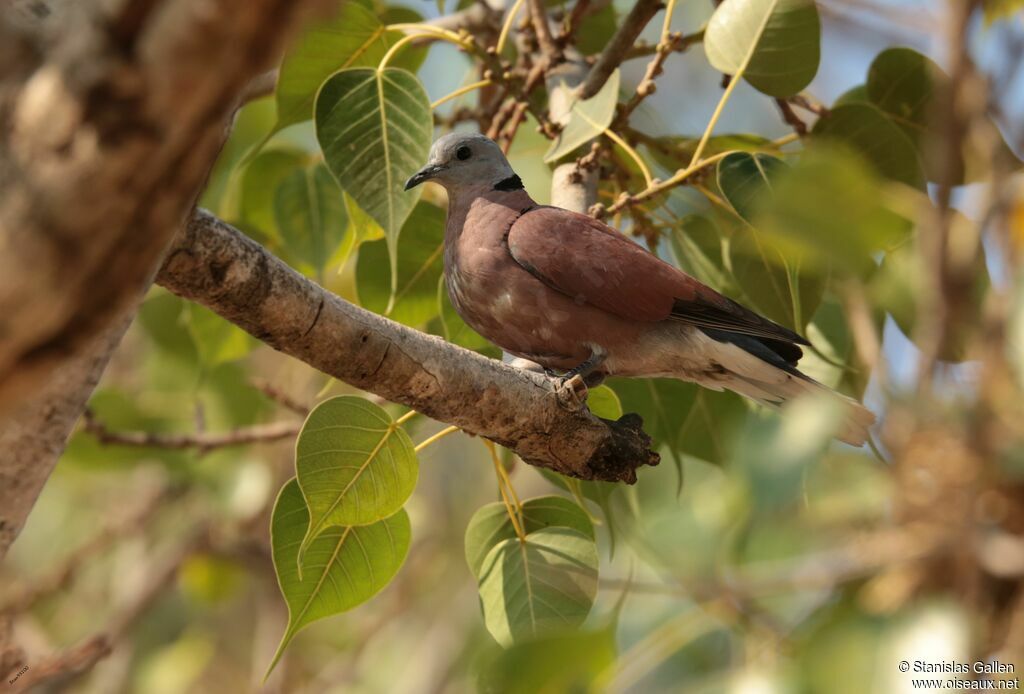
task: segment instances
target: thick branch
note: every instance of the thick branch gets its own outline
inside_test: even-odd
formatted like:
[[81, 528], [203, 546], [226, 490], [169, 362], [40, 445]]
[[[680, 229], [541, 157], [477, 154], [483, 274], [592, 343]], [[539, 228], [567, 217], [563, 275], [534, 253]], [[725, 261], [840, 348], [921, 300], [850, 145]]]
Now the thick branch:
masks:
[[282, 51], [282, 40], [313, 5], [328, 6], [327, 0], [156, 0], [116, 3], [93, 0], [70, 4], [53, 20], [55, 39], [44, 54], [0, 16], [0, 189], [0, 368], [0, 414], [47, 381], [54, 369], [77, 353], [145, 290], [168, 242], [184, 222], [218, 152], [240, 91]]
[[663, 6], [660, 0], [637, 0], [633, 7], [615, 34], [590, 71], [579, 90], [579, 98], [586, 99], [597, 94], [614, 71], [626, 58], [641, 33], [648, 23]]
[[628, 414], [616, 423], [594, 418], [569, 389], [554, 390], [549, 378], [508, 366], [404, 326], [346, 302], [303, 277], [253, 241], [206, 212], [200, 211], [174, 243], [156, 281], [179, 296], [201, 303], [269, 345], [343, 381], [513, 449], [524, 461], [583, 479], [635, 481], [637, 466], [659, 462], [637, 416]]

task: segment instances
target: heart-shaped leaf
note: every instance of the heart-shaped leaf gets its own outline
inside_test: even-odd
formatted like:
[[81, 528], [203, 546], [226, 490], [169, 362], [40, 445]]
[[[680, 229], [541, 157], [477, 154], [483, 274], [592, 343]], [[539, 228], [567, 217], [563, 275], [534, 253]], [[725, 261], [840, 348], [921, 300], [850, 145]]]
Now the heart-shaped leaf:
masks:
[[[360, 67], [376, 67], [390, 46], [404, 35], [400, 32], [386, 30], [384, 26], [370, 10], [356, 2], [343, 3], [336, 17], [313, 24], [298, 40], [283, 60], [276, 88], [277, 120], [273, 132], [293, 124], [308, 120], [313, 116], [313, 106], [319, 86], [331, 75], [339, 70]], [[395, 59], [394, 66], [415, 70], [422, 61], [423, 55], [409, 51], [399, 53]]]
[[[465, 536], [465, 550], [467, 562], [474, 576], [478, 576], [487, 555], [494, 546], [507, 539], [516, 538], [515, 531], [510, 521], [504, 503], [496, 502], [484, 506], [477, 510], [468, 524]], [[527, 500], [523, 505], [524, 528], [528, 534], [546, 527], [565, 527], [574, 529], [592, 540], [595, 538], [593, 525], [586, 513], [575, 502], [560, 496], [545, 496]]]
[[253, 344], [252, 338], [245, 332], [233, 324], [206, 308], [198, 304], [187, 304], [188, 330], [195, 344], [201, 363], [210, 370], [220, 364], [230, 362], [244, 357], [252, 350]]
[[672, 237], [672, 246], [678, 266], [689, 274], [717, 291], [727, 292], [736, 285], [725, 261], [727, 249], [722, 236], [712, 221], [703, 215], [692, 214], [682, 218]]
[[729, 75], [741, 75], [755, 88], [771, 96], [786, 97], [797, 93], [809, 84], [817, 72], [820, 56], [820, 21], [814, 0], [728, 0], [719, 5], [708, 23], [703, 42], [709, 62], [717, 69]]
[[341, 191], [328, 170], [321, 162], [311, 166], [300, 168], [287, 175], [278, 186], [274, 198], [274, 212], [277, 229], [286, 253], [321, 281], [324, 270], [332, 254], [337, 250], [343, 239], [347, 226], [347, 217]]
[[413, 74], [401, 69], [389, 68], [381, 70], [359, 68], [340, 71], [328, 79], [321, 88], [316, 103], [316, 132], [327, 164], [347, 193], [385, 232], [391, 267], [391, 295], [395, 294], [397, 287], [397, 242], [402, 226], [416, 204], [419, 191], [407, 192], [403, 190], [405, 181], [425, 163], [431, 144], [433, 125], [429, 99], [421, 84]]
[[241, 177], [239, 208], [242, 223], [248, 227], [256, 229], [266, 237], [279, 242], [281, 237], [277, 227], [274, 207], [276, 192], [284, 179], [298, 170], [303, 168], [309, 163], [309, 154], [296, 149], [275, 149], [264, 150], [246, 165]]
[[419, 327], [438, 315], [437, 286], [443, 270], [442, 256], [445, 220], [445, 211], [436, 206], [420, 201], [406, 222], [404, 238], [398, 260], [398, 290], [388, 312], [390, 286], [388, 253], [384, 241], [365, 243], [360, 250], [356, 269], [357, 288], [360, 305], [404, 324]]
[[[556, 161], [601, 134], [612, 122], [618, 97], [620, 78], [619, 70], [616, 69], [599, 92], [589, 99], [576, 101], [572, 106], [567, 120], [556, 138], [551, 145], [544, 157], [545, 162]], [[560, 89], [569, 89], [564, 84]]]
[[827, 147], [820, 144], [808, 148], [794, 167], [776, 181], [773, 196], [762, 209], [756, 224], [774, 241], [784, 245], [786, 257], [805, 257], [824, 268], [833, 267], [858, 275], [875, 267], [876, 254], [894, 247], [906, 239], [911, 229], [910, 223], [894, 213], [883, 204], [884, 183], [863, 159], [845, 148]]
[[[923, 158], [925, 173], [930, 181], [938, 182], [944, 174], [946, 163], [942, 157], [936, 156], [938, 147], [945, 135], [934, 119], [936, 112], [934, 101], [936, 95], [949, 88], [950, 79], [931, 59], [909, 48], [890, 48], [878, 54], [870, 66], [865, 89], [870, 101], [903, 130], [919, 150]], [[952, 163], [952, 183], [958, 184], [983, 180], [990, 175], [992, 158], [991, 144], [987, 139], [972, 137], [974, 131], [970, 130], [966, 134], [959, 153]], [[1003, 160], [1014, 161], [1018, 160], [1000, 136], [998, 144]], [[994, 133], [999, 131], [993, 126]]]
[[592, 414], [601, 418], [614, 421], [618, 420], [623, 414], [622, 406], [617, 395], [611, 388], [606, 385], [601, 385], [590, 389], [587, 398], [587, 405]]
[[815, 138], [826, 138], [842, 142], [862, 155], [872, 163], [879, 173], [886, 177], [920, 189], [924, 188], [924, 177], [918, 153], [910, 137], [875, 106], [865, 102], [852, 102], [836, 107], [818, 121], [812, 131]]
[[720, 190], [736, 212], [748, 222], [752, 221], [757, 207], [765, 197], [771, 194], [772, 180], [788, 167], [781, 159], [766, 154], [741, 152], [735, 152], [719, 161], [717, 167], [717, 181]]
[[366, 601], [388, 584], [403, 563], [409, 548], [411, 532], [407, 513], [401, 509], [393, 515], [370, 525], [351, 527], [333, 527], [320, 534], [308, 548], [304, 561], [301, 580], [298, 569], [298, 550], [307, 530], [309, 514], [297, 481], [294, 477], [282, 489], [274, 507], [271, 524], [271, 542], [274, 565], [280, 588], [290, 611], [288, 625], [267, 672], [271, 672], [295, 634], [311, 622], [348, 610]]
[[315, 538], [329, 526], [367, 525], [391, 516], [403, 506], [416, 484], [418, 469], [417, 459], [408, 435], [382, 408], [357, 396], [339, 396], [322, 402], [311, 412], [299, 433], [296, 450], [297, 479], [310, 512], [311, 523], [298, 553], [301, 559]]
[[517, 538], [504, 540], [493, 547], [484, 560], [478, 576], [481, 601], [486, 628], [500, 644], [507, 646], [519, 640], [562, 629], [577, 627], [587, 618], [597, 593], [598, 569], [598, 556], [595, 542], [574, 529], [562, 527], [548, 527], [529, 534], [523, 543]]

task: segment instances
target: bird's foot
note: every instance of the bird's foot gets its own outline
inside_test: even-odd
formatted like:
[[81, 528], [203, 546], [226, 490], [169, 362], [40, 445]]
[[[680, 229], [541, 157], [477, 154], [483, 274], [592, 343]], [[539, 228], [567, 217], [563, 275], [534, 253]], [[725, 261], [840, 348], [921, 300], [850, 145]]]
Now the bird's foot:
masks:
[[574, 409], [580, 409], [585, 405], [588, 394], [588, 387], [583, 377], [577, 374], [559, 377], [555, 379], [555, 392], [560, 401]]

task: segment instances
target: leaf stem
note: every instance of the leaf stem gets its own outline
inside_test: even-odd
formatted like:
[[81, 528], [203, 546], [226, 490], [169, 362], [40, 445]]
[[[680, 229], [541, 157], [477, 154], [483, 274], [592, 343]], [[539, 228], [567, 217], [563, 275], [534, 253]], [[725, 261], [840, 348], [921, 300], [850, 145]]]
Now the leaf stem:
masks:
[[499, 491], [513, 527], [521, 543], [526, 541], [525, 527], [522, 515], [522, 507], [509, 477], [498, 456], [495, 444], [489, 440], [483, 438], [483, 442], [490, 452], [498, 481]]
[[709, 157], [676, 172], [673, 176], [666, 180], [655, 184], [635, 195], [625, 196], [608, 208], [606, 213], [614, 213], [627, 206], [631, 206], [649, 199], [664, 191], [681, 184], [691, 176], [706, 167], [717, 162], [733, 152], [727, 151]]
[[[378, 66], [378, 71], [383, 71], [397, 51], [413, 41], [421, 39], [426, 37], [421, 35], [409, 34], [396, 41], [383, 56]], [[425, 38], [433, 39], [432, 35]]]
[[484, 79], [465, 86], [461, 87], [431, 103], [431, 109], [435, 109], [439, 106], [451, 100], [477, 89], [492, 85], [492, 81], [488, 79]]
[[499, 57], [503, 50], [515, 18], [523, 4], [524, 0], [516, 0], [509, 12], [504, 22], [496, 44], [495, 51]]
[[397, 419], [394, 423], [397, 425], [405, 424], [404, 423], [419, 413], [415, 410], [410, 410]]
[[690, 163], [690, 167], [694, 166], [699, 160], [723, 111], [725, 106], [736, 86], [740, 82], [741, 73], [736, 74], [738, 75], [733, 76], [721, 97], [695, 150]]
[[622, 138], [609, 128], [604, 131], [605, 135], [625, 151], [628, 156], [635, 162], [640, 169], [645, 180], [645, 183], [648, 188], [653, 185], [653, 178], [650, 171], [636, 150], [632, 147]]
[[452, 433], [460, 430], [460, 428], [453, 425], [442, 430], [429, 437], [414, 447], [414, 451], [418, 453], [429, 446]]
[[665, 16], [661, 36], [661, 41], [667, 43], [670, 37], [671, 22], [676, 3], [676, 0], [668, 0], [665, 12]]

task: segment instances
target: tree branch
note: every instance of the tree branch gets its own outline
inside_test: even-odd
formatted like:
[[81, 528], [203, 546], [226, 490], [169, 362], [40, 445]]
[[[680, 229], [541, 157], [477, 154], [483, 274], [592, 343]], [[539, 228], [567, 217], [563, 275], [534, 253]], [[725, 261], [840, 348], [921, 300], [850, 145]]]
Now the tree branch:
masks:
[[663, 6], [660, 0], [638, 0], [633, 7], [592, 68], [580, 87], [578, 95], [579, 99], [587, 99], [597, 94], [614, 71], [623, 61], [648, 23]]
[[552, 379], [505, 365], [399, 324], [348, 303], [305, 278], [250, 239], [205, 211], [199, 211], [173, 244], [156, 281], [178, 295], [204, 305], [271, 346], [345, 382], [506, 446], [528, 463], [584, 479], [635, 482], [637, 466], [658, 464], [659, 455], [649, 450], [650, 441], [636, 415], [626, 415], [616, 423], [593, 417], [572, 389], [554, 390]]
[[267, 443], [296, 436], [301, 428], [301, 422], [279, 422], [236, 429], [228, 432], [183, 434], [175, 433], [158, 433], [142, 431], [112, 431], [103, 423], [97, 420], [90, 410], [86, 409], [83, 420], [84, 430], [94, 436], [100, 443], [134, 447], [150, 447], [170, 449], [197, 449], [202, 453], [218, 448], [256, 443]]
[[328, 7], [327, 0], [137, 0], [115, 4], [94, 0], [64, 6], [52, 19], [54, 38], [43, 51], [0, 16], [0, 186], [0, 339], [0, 415], [45, 383], [55, 368], [79, 352], [146, 288], [166, 246], [184, 221], [219, 150], [241, 90], [282, 51], [284, 37], [316, 6]]

